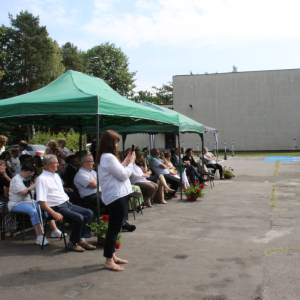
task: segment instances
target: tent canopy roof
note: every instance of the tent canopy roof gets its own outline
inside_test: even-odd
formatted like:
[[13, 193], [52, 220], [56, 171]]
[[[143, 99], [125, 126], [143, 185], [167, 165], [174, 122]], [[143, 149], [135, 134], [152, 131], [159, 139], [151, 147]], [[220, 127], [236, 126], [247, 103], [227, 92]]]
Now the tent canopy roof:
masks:
[[53, 82], [41, 89], [30, 93], [0, 101], [0, 121], [12, 124], [35, 124], [49, 126], [82, 128], [96, 126], [96, 114], [100, 115], [100, 127], [118, 124], [124, 126], [139, 125], [168, 124], [174, 128], [178, 128], [179, 121], [177, 116], [154, 111], [138, 104], [123, 97], [115, 91], [101, 79], [75, 71], [70, 70], [57, 79]]
[[[175, 111], [147, 102], [143, 102], [138, 104], [151, 110], [155, 113], [162, 113], [169, 116], [176, 117], [179, 123], [179, 131], [182, 133], [194, 133], [203, 134], [204, 130], [204, 126], [201, 124]], [[115, 130], [116, 132], [129, 134], [140, 133], [150, 133], [154, 134], [159, 133], [174, 132], [178, 133], [178, 129], [174, 130], [173, 126], [167, 124], [161, 125], [154, 124], [152, 125], [138, 125], [126, 126], [118, 125], [106, 127], [101, 127], [100, 130], [102, 132], [109, 129]]]

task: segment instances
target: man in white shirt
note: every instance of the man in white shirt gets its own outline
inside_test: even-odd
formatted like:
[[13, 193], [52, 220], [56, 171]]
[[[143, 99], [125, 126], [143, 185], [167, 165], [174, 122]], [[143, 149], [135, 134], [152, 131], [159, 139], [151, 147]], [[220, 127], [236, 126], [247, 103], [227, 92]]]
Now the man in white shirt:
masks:
[[44, 163], [44, 169], [42, 173], [38, 178], [36, 183], [37, 201], [41, 208], [54, 218], [57, 221], [62, 222], [64, 217], [72, 221], [72, 230], [67, 248], [73, 251], [82, 252], [85, 250], [93, 250], [97, 248], [87, 243], [85, 239], [91, 237], [90, 229], [87, 225], [92, 224], [94, 214], [91, 210], [69, 203], [69, 197], [65, 192], [59, 175], [55, 173], [57, 171], [58, 163], [57, 156], [50, 154], [44, 156], [43, 165]]
[[[149, 164], [151, 169], [154, 173], [156, 175], [160, 175], [162, 174], [165, 178], [166, 182], [170, 184], [170, 188], [176, 191], [177, 191], [178, 188], [180, 184], [180, 179], [177, 178], [171, 175], [169, 171], [169, 166], [167, 161], [164, 156], [164, 154], [154, 147], [150, 152], [151, 156], [149, 160]], [[162, 159], [159, 158], [161, 157]]]
[[[93, 204], [93, 206], [96, 206], [97, 200], [97, 174], [93, 169], [94, 164], [94, 160], [92, 155], [84, 155], [81, 160], [81, 167], [79, 170], [76, 174], [74, 179], [74, 183], [78, 191], [83, 202]], [[99, 186], [99, 188], [99, 193], [101, 190]]]

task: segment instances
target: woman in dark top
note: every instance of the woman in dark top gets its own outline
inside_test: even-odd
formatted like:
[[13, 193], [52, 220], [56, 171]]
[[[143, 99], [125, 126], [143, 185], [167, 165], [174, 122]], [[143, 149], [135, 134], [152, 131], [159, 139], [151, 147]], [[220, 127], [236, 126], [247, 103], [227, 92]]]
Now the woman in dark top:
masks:
[[194, 158], [193, 154], [194, 152], [192, 148], [188, 148], [186, 151], [186, 154], [182, 159], [183, 162], [187, 161], [191, 162], [189, 163], [196, 168], [198, 168], [198, 166], [196, 160]]

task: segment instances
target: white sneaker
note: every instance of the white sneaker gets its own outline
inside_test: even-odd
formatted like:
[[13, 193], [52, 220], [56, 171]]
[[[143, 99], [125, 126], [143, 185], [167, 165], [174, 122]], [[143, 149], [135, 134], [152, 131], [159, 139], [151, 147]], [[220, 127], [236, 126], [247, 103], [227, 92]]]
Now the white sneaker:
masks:
[[[36, 244], [41, 245], [42, 245], [43, 240], [43, 236], [39, 237], [41, 236], [37, 237]], [[49, 243], [49, 242], [46, 238], [45, 236], [44, 242], [44, 246], [48, 245]]]
[[[56, 230], [51, 232], [51, 237], [54, 238], [60, 238], [62, 236], [62, 232], [58, 229]], [[65, 235], [66, 236], [67, 236], [66, 232]]]

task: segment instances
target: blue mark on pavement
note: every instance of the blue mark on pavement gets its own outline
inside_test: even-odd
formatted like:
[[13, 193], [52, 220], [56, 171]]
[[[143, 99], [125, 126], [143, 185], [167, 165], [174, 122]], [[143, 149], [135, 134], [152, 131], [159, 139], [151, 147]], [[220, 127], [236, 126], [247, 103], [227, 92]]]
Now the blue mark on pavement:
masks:
[[281, 162], [299, 162], [300, 164], [300, 156], [270, 156], [266, 157], [263, 161], [264, 162], [276, 162], [277, 160]]

